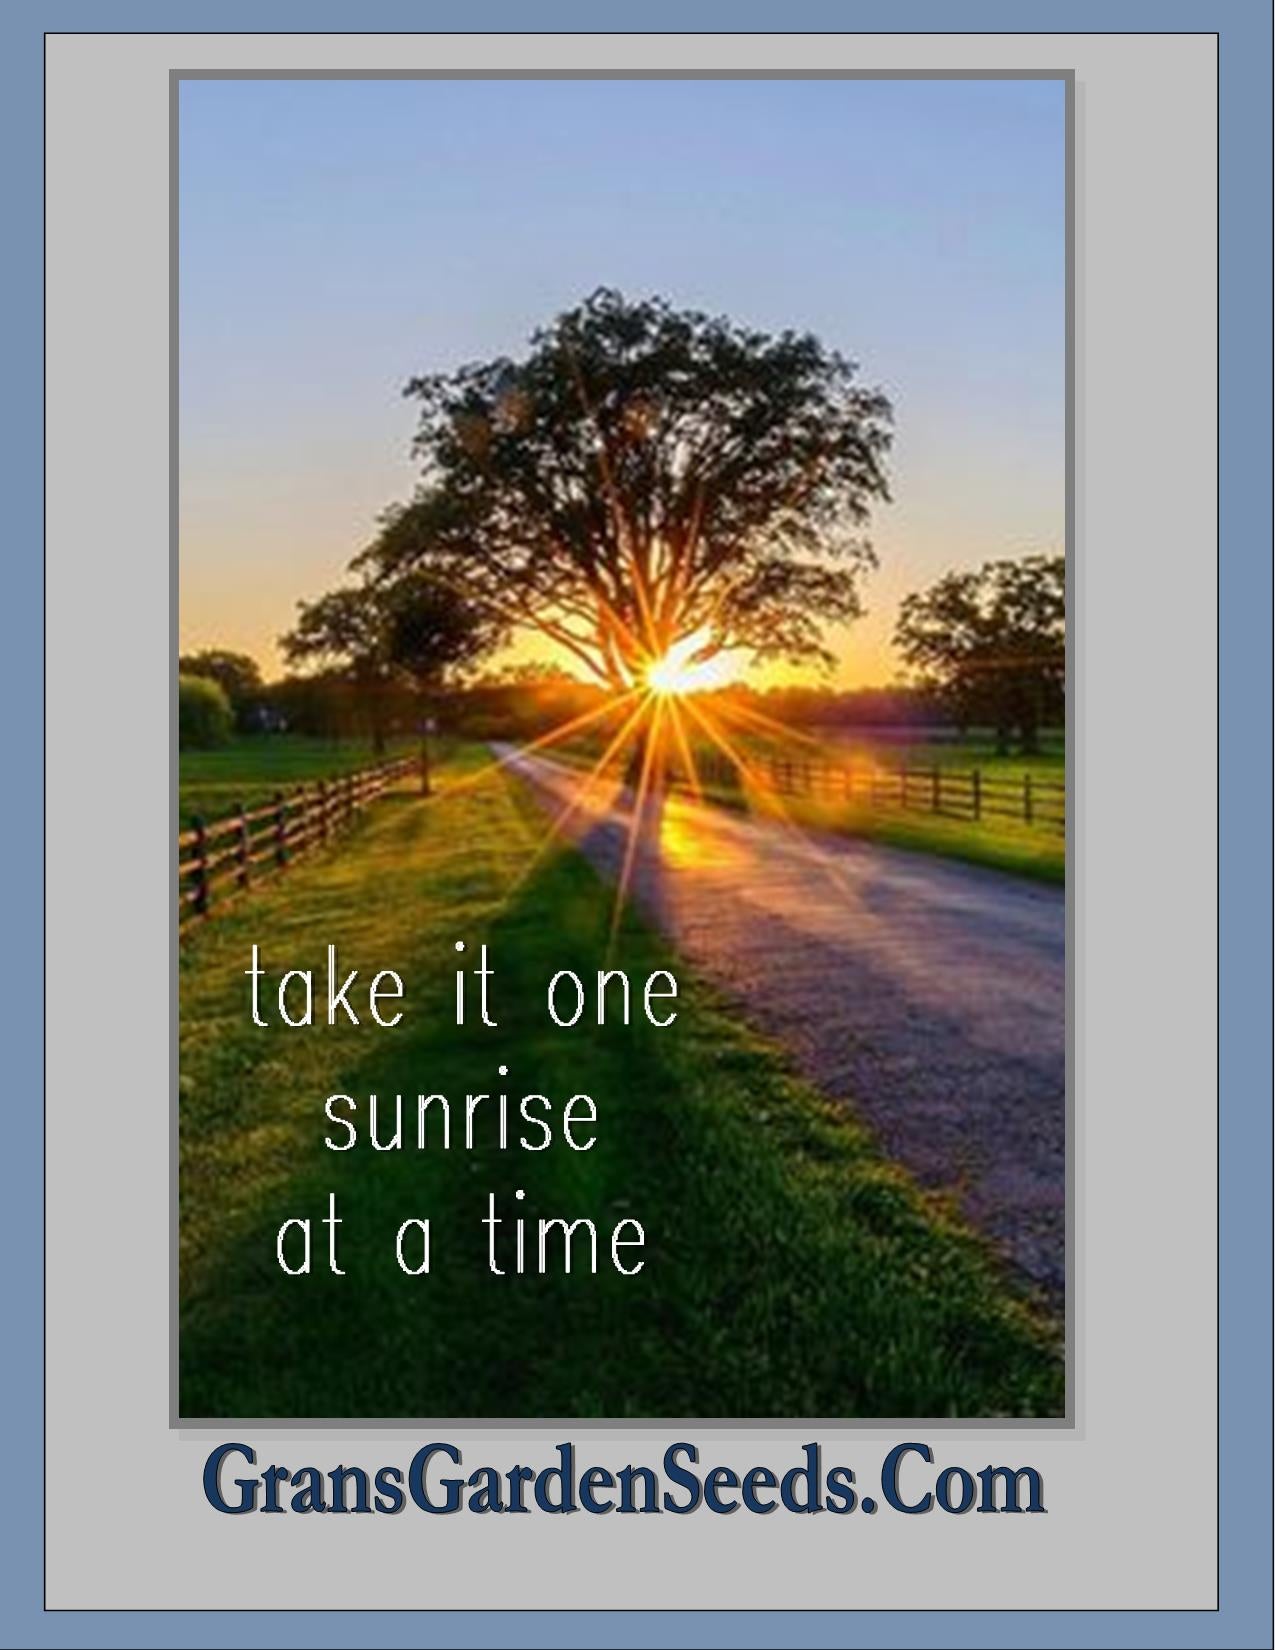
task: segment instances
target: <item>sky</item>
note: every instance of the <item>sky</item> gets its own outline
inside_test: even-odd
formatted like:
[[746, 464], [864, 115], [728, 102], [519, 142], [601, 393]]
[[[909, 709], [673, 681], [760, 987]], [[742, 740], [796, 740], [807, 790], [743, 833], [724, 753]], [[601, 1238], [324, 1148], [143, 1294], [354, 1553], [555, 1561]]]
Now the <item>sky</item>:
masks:
[[1065, 322], [1064, 107], [1061, 81], [216, 81], [183, 81], [180, 94], [180, 434], [179, 531], [181, 648], [233, 647], [278, 671], [277, 637], [293, 623], [296, 604], [340, 583], [348, 560], [372, 539], [379, 511], [412, 492], [413, 405], [400, 395], [407, 377], [523, 350], [530, 331], [602, 285], [707, 311], [762, 330], [807, 329], [860, 364], [860, 376], [894, 402], [893, 502], [875, 512], [870, 532], [881, 563], [864, 587], [867, 617], [830, 635], [840, 687], [887, 683], [899, 670], [889, 642], [900, 598], [950, 568], [1064, 546]]

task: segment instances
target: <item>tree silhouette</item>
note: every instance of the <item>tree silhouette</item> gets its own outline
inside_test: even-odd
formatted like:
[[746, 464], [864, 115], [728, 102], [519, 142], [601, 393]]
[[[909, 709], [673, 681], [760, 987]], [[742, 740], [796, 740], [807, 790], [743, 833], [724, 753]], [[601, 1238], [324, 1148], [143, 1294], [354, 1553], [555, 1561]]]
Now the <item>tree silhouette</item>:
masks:
[[908, 595], [901, 604], [894, 641], [903, 657], [919, 674], [923, 684], [942, 694], [964, 724], [985, 720], [995, 728], [998, 753], [1008, 752], [1012, 734], [1017, 731], [1025, 754], [1039, 750], [1039, 728], [1048, 716], [1062, 713], [1065, 681], [1065, 559], [1061, 556], [1031, 555], [1018, 560], [991, 560], [975, 571], [949, 572], [925, 591]]
[[429, 742], [435, 697], [449, 682], [465, 675], [499, 643], [504, 628], [449, 585], [419, 571], [407, 571], [381, 590], [387, 656], [392, 670], [410, 682], [416, 695], [416, 716], [420, 741], [421, 789], [427, 795], [430, 790]]
[[289, 664], [305, 666], [335, 666], [347, 676], [364, 706], [374, 749], [379, 755], [385, 748], [385, 689], [391, 677], [386, 645], [383, 600], [374, 585], [366, 581], [360, 585], [340, 587], [311, 601], [298, 602], [299, 617], [292, 631], [280, 638], [280, 646]]
[[826, 659], [825, 626], [859, 616], [859, 577], [875, 558], [862, 534], [872, 503], [888, 498], [885, 470], [891, 407], [881, 392], [856, 387], [854, 366], [808, 334], [765, 335], [654, 299], [635, 302], [604, 288], [533, 336], [528, 354], [411, 379], [404, 393], [421, 404], [415, 448], [423, 473], [414, 499], [386, 513], [378, 539], [359, 561], [374, 577], [427, 568], [502, 623], [533, 630], [553, 641], [613, 690], [634, 686], [673, 643], [696, 636], [698, 657], [737, 647], [758, 658]]
[[300, 602], [297, 625], [280, 642], [290, 663], [336, 664], [345, 670], [364, 698], [368, 709], [375, 748], [383, 751], [385, 738], [384, 705], [388, 688], [408, 684], [413, 691], [422, 746], [422, 781], [428, 791], [427, 727], [433, 696], [475, 666], [503, 639], [503, 625], [452, 587], [421, 570], [409, 570], [388, 581], [365, 578], [357, 584], [340, 587], [309, 602]]

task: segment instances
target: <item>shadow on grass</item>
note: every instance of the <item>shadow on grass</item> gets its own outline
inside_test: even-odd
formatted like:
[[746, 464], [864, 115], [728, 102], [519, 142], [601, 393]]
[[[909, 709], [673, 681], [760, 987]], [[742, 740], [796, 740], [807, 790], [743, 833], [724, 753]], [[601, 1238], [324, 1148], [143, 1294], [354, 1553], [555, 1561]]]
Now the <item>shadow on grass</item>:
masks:
[[[794, 1080], [778, 1057], [691, 988], [674, 1027], [554, 1027], [543, 1007], [548, 977], [569, 966], [588, 984], [606, 956], [612, 900], [575, 853], [558, 851], [483, 932], [495, 967], [496, 1030], [452, 1025], [451, 975], [405, 982], [413, 1011], [395, 1031], [374, 1033], [374, 1052], [268, 1117], [223, 1117], [231, 1136], [266, 1129], [276, 1172], [253, 1180], [248, 1143], [237, 1216], [206, 1242], [182, 1302], [180, 1411], [187, 1417], [624, 1417], [984, 1415], [1060, 1413], [1063, 1370], [1051, 1333], [1005, 1293], [977, 1244], [945, 1223], [844, 1115]], [[556, 1144], [543, 1154], [499, 1147], [480, 1107], [481, 1145], [462, 1149], [465, 1094], [500, 1091], [547, 1094], [556, 1105], [583, 1091], [598, 1102], [597, 1144], [585, 1153]], [[598, 1227], [599, 1272], [495, 1277], [487, 1267], [486, 1194], [510, 1215], [520, 1189], [524, 1219], [590, 1217]], [[364, 1139], [368, 1095], [404, 1094], [404, 1150], [375, 1153]], [[288, 1278], [275, 1263], [275, 1231], [292, 1215], [314, 1220], [314, 1272]], [[671, 959], [654, 935], [626, 920], [612, 961], [639, 983]], [[395, 1263], [397, 1225], [411, 1216], [432, 1220], [432, 1274], [408, 1278]], [[452, 1149], [415, 1148], [416, 1095], [442, 1092], [452, 1101]], [[326, 1094], [347, 1093], [359, 1102], [360, 1143], [346, 1154], [324, 1149]], [[609, 1231], [622, 1217], [640, 1220], [646, 1232], [643, 1271], [623, 1278], [610, 1267]], [[325, 1215], [329, 1191], [338, 1197], [341, 1277], [327, 1272]], [[287, 1046], [271, 1051], [286, 1084]]]

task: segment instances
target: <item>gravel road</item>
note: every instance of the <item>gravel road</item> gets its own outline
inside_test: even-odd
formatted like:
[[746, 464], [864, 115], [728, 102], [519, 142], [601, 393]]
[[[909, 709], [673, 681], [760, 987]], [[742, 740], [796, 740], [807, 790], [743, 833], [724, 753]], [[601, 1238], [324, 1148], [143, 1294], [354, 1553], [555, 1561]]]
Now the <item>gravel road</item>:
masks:
[[[1063, 890], [981, 868], [832, 835], [807, 833], [677, 796], [667, 800], [657, 827], [640, 832], [632, 873], [633, 896], [699, 973], [735, 1001], [753, 1024], [785, 1045], [806, 1077], [869, 1122], [887, 1153], [907, 1166], [922, 1184], [950, 1191], [968, 1219], [1057, 1307], [1065, 1285], [1065, 906]], [[619, 876], [632, 823], [628, 793], [609, 785], [595, 787], [567, 822], [565, 833], [610, 881]], [[499, 754], [552, 815], [580, 796], [580, 774], [551, 761], [505, 748]]]

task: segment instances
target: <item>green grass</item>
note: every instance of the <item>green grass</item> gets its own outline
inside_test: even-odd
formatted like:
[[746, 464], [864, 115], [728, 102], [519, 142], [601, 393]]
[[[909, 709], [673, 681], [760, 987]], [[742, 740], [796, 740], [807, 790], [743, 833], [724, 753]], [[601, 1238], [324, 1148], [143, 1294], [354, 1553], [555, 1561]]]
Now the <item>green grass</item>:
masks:
[[[1035, 828], [990, 813], [978, 822], [913, 810], [791, 795], [776, 798], [757, 786], [745, 791], [736, 786], [710, 782], [702, 786], [703, 797], [714, 804], [767, 817], [778, 817], [809, 828], [876, 841], [892, 846], [952, 858], [1058, 885], [1065, 883], [1065, 839], [1061, 831]], [[967, 743], [907, 744], [857, 739], [808, 745], [743, 737], [732, 729], [733, 745], [800, 761], [805, 758], [883, 766], [938, 767], [968, 771], [975, 767], [996, 778], [1018, 782], [1029, 770], [1034, 777], [1062, 782], [1065, 773], [1062, 744], [1051, 737], [1039, 758], [996, 757], [991, 740], [972, 736]], [[596, 762], [607, 740], [594, 737], [556, 746], [547, 753], [553, 759], [586, 769]], [[623, 756], [613, 765], [617, 776], [624, 766]]]
[[[545, 819], [516, 782], [502, 775], [422, 801], [404, 794], [379, 802], [340, 847], [317, 856], [199, 933], [181, 959], [181, 1413], [192, 1416], [827, 1416], [1059, 1414], [1064, 1399], [1059, 1327], [1013, 1293], [980, 1243], [879, 1154], [864, 1127], [795, 1078], [781, 1054], [733, 1019], [642, 924], [626, 918], [614, 960], [635, 978], [672, 965], [684, 989], [673, 1028], [554, 1028], [542, 1006], [548, 976], [566, 966], [589, 978], [605, 954], [612, 900], [576, 852], [557, 848], [529, 868]], [[599, 1106], [598, 1142], [589, 1153], [501, 1151], [489, 1136], [476, 1151], [326, 1152], [325, 1096], [444, 1092], [454, 1100], [505, 1085], [511, 1095], [591, 1093]], [[269, 969], [322, 965], [330, 941], [346, 968], [395, 967], [406, 981], [406, 1017], [397, 1029], [256, 1030], [249, 1020], [244, 974], [255, 939]], [[490, 1276], [481, 1221], [489, 1189], [507, 1209], [518, 1187], [529, 1218], [591, 1216], [602, 1234], [626, 1215], [646, 1228], [645, 1269], [637, 1276]], [[274, 1261], [275, 1230], [288, 1216], [322, 1216], [329, 1190], [339, 1196], [344, 1276], [284, 1277]], [[497, 1030], [451, 1024], [455, 939], [491, 945]], [[395, 1267], [393, 1234], [409, 1214], [433, 1220], [434, 1274], [410, 1279]], [[479, 759], [453, 755], [445, 779]]]
[[413, 741], [399, 741], [379, 756], [367, 740], [331, 741], [288, 734], [260, 735], [236, 738], [228, 747], [212, 750], [185, 750], [180, 753], [179, 812], [184, 826], [196, 812], [211, 820], [234, 810], [241, 803], [249, 809], [269, 799], [276, 790], [338, 776], [388, 758], [414, 746]]
[[[997, 755], [993, 736], [986, 730], [972, 730], [962, 738], [920, 741], [884, 738], [851, 730], [839, 735], [816, 729], [817, 742], [831, 758], [844, 760], [869, 759], [885, 765], [906, 765], [925, 768], [936, 766], [967, 771], [975, 767], [998, 778], [1021, 779], [1028, 772], [1039, 779], [1063, 781], [1065, 768], [1065, 739], [1061, 732], [1047, 731], [1040, 736], [1041, 752], [1029, 757], [1016, 752], [1005, 756]], [[791, 742], [786, 748], [790, 755], [793, 750]]]
[[[860, 805], [846, 810], [803, 801], [798, 812], [812, 824], [896, 846], [951, 857], [1056, 884], [1065, 883], [1065, 838], [1060, 831], [1030, 827], [992, 814], [977, 822], [915, 812], [872, 810]], [[917, 743], [865, 739], [850, 735], [824, 744], [830, 758], [844, 761], [864, 758], [882, 763], [967, 772], [976, 768], [992, 780], [1018, 783], [1026, 776], [1061, 785], [1065, 780], [1065, 739], [1061, 731], [1042, 732], [1040, 751], [1036, 756], [998, 755], [990, 731], [972, 730], [960, 740]]]
[[[868, 806], [863, 800], [849, 804], [792, 796], [783, 798], [783, 815], [806, 826], [969, 862], [1055, 884], [1065, 883], [1065, 840], [1061, 831], [1031, 827], [990, 812], [977, 822], [920, 811]], [[808, 755], [843, 764], [982, 772], [991, 780], [1018, 784], [1029, 773], [1034, 779], [1062, 783], [1065, 777], [1065, 742], [1061, 733], [1047, 731], [1042, 736], [1040, 754], [998, 756], [992, 734], [986, 730], [972, 730], [961, 739], [928, 741], [894, 740], [849, 731], [837, 736], [820, 729], [814, 746], [769, 742], [769, 748], [789, 757]], [[710, 786], [713, 801], [766, 813], [775, 806], [765, 797]], [[766, 745], [767, 741], [745, 740], [746, 744]]]
[[862, 803], [832, 803], [799, 796], [783, 796], [782, 805], [762, 792], [742, 793], [738, 790], [708, 786], [704, 794], [717, 804], [754, 812], [760, 816], [777, 815], [809, 828], [876, 841], [892, 846], [952, 858], [1058, 885], [1065, 883], [1065, 838], [1058, 831], [1030, 828], [1005, 819], [991, 818], [977, 823], [923, 812], [872, 808]]

